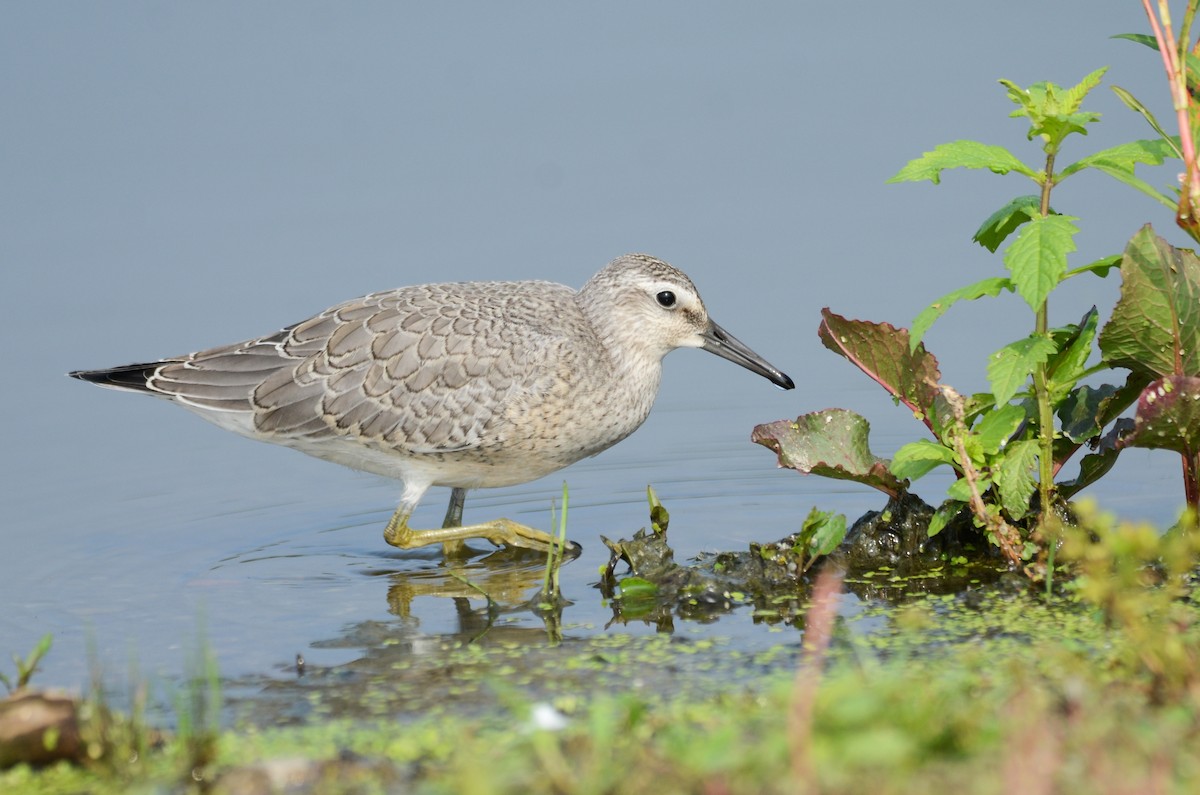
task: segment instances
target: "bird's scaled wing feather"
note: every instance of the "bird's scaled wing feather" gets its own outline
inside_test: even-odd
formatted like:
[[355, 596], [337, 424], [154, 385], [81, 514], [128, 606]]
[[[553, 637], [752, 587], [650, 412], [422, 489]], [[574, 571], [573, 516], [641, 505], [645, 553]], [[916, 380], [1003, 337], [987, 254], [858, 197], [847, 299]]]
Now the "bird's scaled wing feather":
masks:
[[511, 346], [500, 344], [488, 330], [499, 322], [479, 301], [455, 303], [443, 296], [411, 288], [370, 296], [336, 307], [291, 329], [279, 351], [294, 363], [271, 374], [254, 393], [256, 425], [261, 432], [329, 436], [352, 436], [373, 444], [419, 453], [449, 452], [480, 447], [489, 436], [489, 426], [503, 415], [502, 407], [521, 386], [517, 376], [521, 365]]

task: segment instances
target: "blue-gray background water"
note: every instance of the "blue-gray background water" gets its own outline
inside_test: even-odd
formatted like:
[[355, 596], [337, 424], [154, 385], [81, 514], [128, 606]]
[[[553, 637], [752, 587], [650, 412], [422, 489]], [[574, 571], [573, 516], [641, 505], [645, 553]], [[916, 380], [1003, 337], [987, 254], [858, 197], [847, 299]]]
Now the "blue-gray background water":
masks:
[[[467, 520], [507, 516], [545, 528], [564, 479], [570, 484], [570, 533], [586, 552], [565, 570], [568, 632], [655, 632], [638, 624], [604, 629], [607, 610], [591, 586], [606, 555], [598, 536], [623, 537], [647, 523], [644, 490], [651, 483], [672, 513], [672, 540], [680, 558], [787, 535], [814, 505], [855, 517], [884, 503], [878, 492], [776, 469], [773, 455], [748, 441], [752, 425], [837, 405], [858, 410], [872, 420], [874, 452], [887, 456], [923, 429], [868, 379], [817, 342], [819, 308], [904, 326], [933, 298], [1002, 269], [1001, 260], [970, 243], [970, 233], [999, 205], [1034, 186], [984, 172], [947, 173], [943, 186], [884, 184], [903, 164], [939, 143], [965, 137], [1008, 146], [1034, 165], [1040, 159], [996, 79], [1073, 84], [1099, 65], [1113, 68], [1089, 104], [1105, 116], [1087, 139], [1073, 139], [1064, 160], [1152, 132], [1106, 88], [1121, 84], [1173, 123], [1158, 56], [1111, 34], [1147, 30], [1140, 4], [1018, 0], [1007, 3], [312, 4], [7, 3], [0, 10], [0, 232], [4, 443], [0, 467], [0, 655], [28, 650], [45, 631], [56, 638], [41, 681], [76, 687], [86, 678], [88, 637], [106, 670], [178, 674], [200, 621], [226, 675], [271, 672], [301, 653], [316, 663], [339, 663], [357, 650], [323, 648], [355, 624], [395, 619], [384, 571], [438, 569], [436, 556], [401, 557], [380, 536], [400, 486], [222, 432], [164, 402], [98, 390], [64, 377], [67, 371], [158, 358], [267, 333], [362, 293], [427, 281], [544, 278], [578, 286], [617, 254], [645, 250], [690, 272], [715, 319], [797, 380], [790, 393], [701, 351], [671, 354], [656, 409], [642, 430], [612, 450], [533, 484], [469, 495]], [[1081, 218], [1075, 266], [1116, 251], [1147, 220], [1178, 244], [1168, 210], [1101, 175], [1081, 174], [1055, 191], [1055, 209]], [[1029, 331], [1033, 316], [1015, 296], [955, 308], [927, 337], [945, 379], [965, 393], [985, 389], [985, 355]], [[1094, 496], [1122, 516], [1171, 522], [1183, 501], [1174, 455], [1131, 450]], [[1106, 318], [1119, 290], [1115, 279], [1076, 279], [1051, 299], [1054, 323], [1072, 322], [1094, 303]], [[457, 618], [450, 600], [419, 596], [405, 626], [431, 634], [453, 631]], [[736, 613], [703, 630], [753, 644], [762, 632]], [[432, 489], [412, 524], [438, 525], [448, 492]], [[933, 503], [946, 483], [933, 478], [916, 490]], [[1156, 186], [1172, 182], [1174, 165], [1148, 174]]]

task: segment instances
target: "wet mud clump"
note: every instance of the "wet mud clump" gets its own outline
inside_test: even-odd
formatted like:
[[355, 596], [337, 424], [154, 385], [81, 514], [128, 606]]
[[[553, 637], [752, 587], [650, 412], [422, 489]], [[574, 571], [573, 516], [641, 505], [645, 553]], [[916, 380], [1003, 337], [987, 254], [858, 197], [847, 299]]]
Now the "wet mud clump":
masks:
[[864, 599], [898, 600], [914, 593], [955, 593], [1001, 578], [1008, 567], [982, 540], [965, 515], [931, 539], [926, 532], [934, 510], [915, 495], [905, 493], [890, 499], [883, 510], [868, 512], [854, 523], [839, 546], [813, 563], [809, 539], [800, 531], [771, 542], [751, 542], [745, 551], [705, 553], [685, 563], [676, 562], [666, 532], [665, 510], [651, 528], [637, 531], [631, 538], [614, 541], [601, 537], [611, 554], [597, 587], [612, 606], [614, 622], [643, 621], [666, 628], [675, 617], [701, 621], [749, 604], [757, 621], [793, 623], [803, 617], [816, 571], [823, 565], [834, 565], [846, 573], [845, 589]]

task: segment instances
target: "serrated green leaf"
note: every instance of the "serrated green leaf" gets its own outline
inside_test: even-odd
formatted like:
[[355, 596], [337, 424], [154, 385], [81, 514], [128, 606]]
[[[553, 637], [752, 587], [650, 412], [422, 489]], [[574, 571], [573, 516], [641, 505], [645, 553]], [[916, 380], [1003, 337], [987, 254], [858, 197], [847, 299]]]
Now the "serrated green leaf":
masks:
[[1075, 113], [1082, 104], [1083, 99], [1100, 83], [1109, 67], [1102, 67], [1085, 76], [1077, 85], [1072, 87], [1065, 92], [1065, 98], [1062, 104], [1067, 113]]
[[[1177, 138], [1167, 137], [1149, 111], [1142, 108], [1142, 112], [1164, 138], [1125, 143], [1087, 156], [1073, 163], [1058, 174], [1058, 182], [1085, 168], [1093, 168], [1129, 186], [1173, 210], [1178, 200], [1135, 176], [1134, 169], [1138, 162], [1148, 166], [1160, 166], [1169, 157], [1182, 157]], [[1130, 95], [1127, 101], [1136, 102]]]
[[992, 277], [953, 291], [941, 297], [924, 309], [913, 321], [909, 342], [910, 350], [915, 350], [920, 343], [924, 335], [937, 319], [943, 315], [953, 304], [963, 300], [975, 300], [984, 296], [995, 297], [1003, 290], [1014, 291], [1014, 285], [1010, 279], [1002, 277]]
[[955, 466], [955, 455], [950, 449], [938, 443], [926, 439], [922, 439], [902, 446], [895, 454], [888, 469], [898, 478], [911, 481], [919, 479], [936, 467], [942, 465]]
[[1130, 240], [1121, 264], [1122, 284], [1120, 298], [1109, 321], [1100, 333], [1099, 344], [1105, 363], [1157, 377], [1173, 374], [1200, 375], [1200, 260], [1191, 250], [1177, 249], [1155, 234], [1151, 226], [1146, 225]]
[[[1145, 194], [1173, 210], [1177, 207], [1177, 199], [1155, 188], [1135, 175], [1136, 164], [1160, 165], [1168, 158], [1181, 158], [1177, 139], [1163, 134], [1164, 138], [1149, 140], [1138, 140], [1100, 151], [1083, 158], [1064, 169], [1059, 175], [1059, 181], [1087, 167], [1101, 171]], [[1149, 121], [1162, 132], [1148, 111], [1143, 111]], [[1137, 101], [1129, 97], [1129, 101]]]
[[1033, 473], [1037, 463], [1038, 447], [1038, 439], [1028, 439], [1015, 442], [1009, 446], [999, 465], [993, 469], [995, 482], [1000, 495], [1001, 504], [1010, 517], [1015, 521], [1021, 519], [1028, 513], [1030, 500], [1036, 488], [1036, 481]]
[[1035, 312], [1043, 305], [1049, 295], [1065, 276], [1067, 268], [1067, 255], [1076, 249], [1073, 238], [1079, 229], [1071, 222], [1078, 219], [1072, 216], [1054, 215], [1034, 218], [1022, 227], [1017, 237], [1004, 253], [1004, 261], [1011, 274], [1016, 290]]
[[977, 435], [972, 434], [968, 434], [961, 439], [963, 447], [967, 454], [972, 465], [977, 468], [985, 466], [987, 462], [984, 453], [983, 447]]
[[[966, 478], [960, 478], [950, 485], [947, 490], [947, 495], [950, 499], [961, 502], [965, 504], [969, 502], [971, 498], [970, 487]], [[991, 485], [991, 478], [982, 478], [975, 483], [981, 495], [986, 492]]]
[[[951, 433], [960, 426], [958, 415], [943, 395], [939, 393], [934, 403], [934, 410], [931, 416], [934, 425], [933, 429], [935, 437], [944, 443]], [[977, 421], [979, 417], [995, 408], [996, 404], [992, 393], [981, 392], [973, 394], [966, 398], [961, 407], [963, 411], [962, 420], [968, 428]], [[970, 442], [974, 439], [969, 433], [964, 441]]]
[[1026, 383], [1036, 366], [1046, 361], [1055, 351], [1054, 341], [1048, 337], [1035, 334], [1006, 346], [991, 356], [987, 368], [988, 376], [997, 405], [1007, 404]]
[[1060, 116], [1050, 117], [1044, 120], [1039, 127], [1031, 131], [1043, 137], [1047, 142], [1047, 148], [1057, 147], [1066, 136], [1073, 133], [1087, 135], [1086, 125], [1099, 121], [1100, 114], [1091, 112], [1079, 112]]
[[947, 500], [935, 510], [927, 529], [927, 537], [933, 537], [939, 534], [951, 520], [953, 520], [966, 506], [965, 502], [954, 500]]
[[1006, 444], [1027, 416], [1025, 410], [1021, 405], [1007, 404], [985, 413], [973, 430], [978, 439], [984, 454], [990, 456], [999, 452]]
[[911, 161], [887, 182], [891, 183], [928, 180], [936, 184], [940, 183], [940, 175], [943, 170], [957, 168], [979, 169], [986, 168], [997, 174], [1003, 174], [1014, 171], [1034, 178], [1037, 173], [1028, 167], [1005, 148], [968, 140], [960, 140], [936, 146], [933, 151], [924, 153], [920, 158]]
[[1030, 115], [1036, 112], [1035, 99], [1032, 90], [1035, 86], [1025, 89], [1013, 81], [1005, 79], [1001, 79], [997, 81], [1006, 88], [1009, 99], [1019, 107], [1019, 111], [1013, 111], [1011, 116]]
[[1040, 197], [1036, 195], [1028, 195], [1015, 198], [999, 209], [986, 219], [973, 236], [973, 240], [994, 253], [1008, 236], [1020, 226], [1040, 214]]
[[1019, 107], [1009, 115], [1015, 117], [1023, 116], [1029, 119], [1030, 125], [1027, 135], [1029, 139], [1039, 136], [1046, 140], [1045, 151], [1057, 151], [1062, 140], [1071, 133], [1087, 134], [1086, 125], [1099, 120], [1099, 113], [1079, 111], [1082, 100], [1099, 82], [1108, 67], [1104, 67], [1088, 75], [1078, 85], [1065, 89], [1050, 82], [1039, 82], [1024, 88], [1009, 80], [998, 81], [1007, 88], [1009, 98]]
[[1108, 169], [1124, 171], [1130, 175], [1134, 173], [1136, 165], [1162, 165], [1166, 159], [1178, 157], [1177, 139], [1141, 139], [1099, 151], [1084, 157], [1062, 170], [1059, 174], [1060, 181], [1084, 168], [1104, 166]]

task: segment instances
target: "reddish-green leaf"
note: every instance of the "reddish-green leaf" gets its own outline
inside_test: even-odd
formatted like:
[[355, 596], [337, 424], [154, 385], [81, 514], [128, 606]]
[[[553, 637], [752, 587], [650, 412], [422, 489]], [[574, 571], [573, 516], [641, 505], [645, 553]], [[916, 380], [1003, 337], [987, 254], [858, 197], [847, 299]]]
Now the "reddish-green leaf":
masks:
[[1174, 450], [1188, 457], [1200, 452], [1200, 377], [1171, 375], [1152, 383], [1144, 390], [1139, 398], [1132, 432], [1122, 437], [1119, 446]]
[[909, 408], [931, 428], [929, 416], [933, 408], [940, 376], [937, 360], [920, 345], [910, 351], [909, 332], [886, 323], [875, 323], [847, 319], [824, 308], [822, 312], [822, 322], [819, 328], [819, 337], [826, 347], [847, 358]]
[[1146, 225], [1129, 241], [1121, 265], [1122, 283], [1121, 296], [1108, 323], [1100, 334], [1099, 343], [1105, 363], [1160, 377], [1168, 375], [1200, 375], [1200, 260], [1192, 251], [1175, 248], [1154, 233], [1150, 225]]
[[781, 467], [792, 468], [802, 473], [855, 481], [872, 487], [894, 497], [906, 486], [888, 471], [887, 462], [871, 453], [868, 441], [870, 423], [860, 415], [844, 409], [831, 409], [799, 416], [795, 421], [783, 420], [755, 426], [750, 440], [776, 452]]

